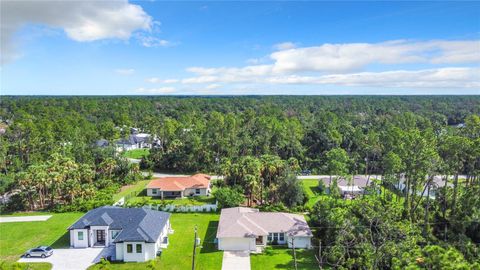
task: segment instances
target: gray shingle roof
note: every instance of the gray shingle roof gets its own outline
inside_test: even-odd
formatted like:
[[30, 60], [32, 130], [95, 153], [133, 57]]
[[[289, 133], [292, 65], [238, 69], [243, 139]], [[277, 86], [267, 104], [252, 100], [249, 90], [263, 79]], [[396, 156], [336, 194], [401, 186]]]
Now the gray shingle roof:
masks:
[[104, 206], [89, 211], [70, 227], [67, 229], [87, 229], [91, 226], [109, 226], [109, 229], [114, 230], [122, 230], [114, 242], [136, 241], [155, 242], [169, 219], [170, 214], [166, 212], [152, 210], [140, 208], [125, 208], [110, 206]]
[[261, 235], [267, 235], [272, 232], [283, 232], [291, 236], [311, 237], [312, 233], [305, 219], [302, 215], [279, 212], [261, 212], [257, 209], [241, 207], [237, 207], [233, 208], [226, 208], [222, 209], [217, 233], [217, 238], [230, 237], [255, 237]]

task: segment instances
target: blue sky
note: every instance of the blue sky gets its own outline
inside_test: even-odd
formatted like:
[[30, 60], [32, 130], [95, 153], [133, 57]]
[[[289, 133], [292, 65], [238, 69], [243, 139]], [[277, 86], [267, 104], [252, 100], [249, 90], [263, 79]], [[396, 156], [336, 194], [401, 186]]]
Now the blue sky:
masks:
[[115, 1], [105, 2], [73, 2], [59, 4], [55, 1], [21, 2], [2, 2], [2, 59], [0, 89], [1, 95], [136, 95], [295, 94], [480, 94], [480, 2], [207, 2]]

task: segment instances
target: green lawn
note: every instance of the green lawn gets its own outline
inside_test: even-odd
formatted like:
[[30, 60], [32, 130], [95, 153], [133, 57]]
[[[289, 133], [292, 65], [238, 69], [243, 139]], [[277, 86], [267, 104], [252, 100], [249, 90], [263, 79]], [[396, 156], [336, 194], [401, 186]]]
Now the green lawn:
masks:
[[144, 191], [144, 190], [146, 186], [150, 181], [151, 180], [143, 180], [139, 181], [135, 184], [126, 186], [122, 188], [122, 190], [118, 193], [114, 195], [114, 201], [117, 201], [123, 197], [125, 197], [128, 195], [133, 196], [137, 196]]
[[[171, 217], [171, 223], [175, 233], [169, 236], [169, 246], [163, 252], [160, 258], [154, 260], [158, 269], [180, 270], [191, 269], [192, 256], [194, 236], [194, 226], [198, 225], [198, 235], [201, 239], [203, 248], [197, 249], [197, 257], [196, 270], [210, 270], [221, 269], [223, 252], [217, 250], [214, 241], [218, 224], [219, 215], [210, 213], [173, 213]], [[149, 263], [114, 263], [111, 268], [114, 269], [148, 269]], [[89, 268], [91, 270], [100, 269], [99, 265], [95, 265]]]
[[319, 181], [315, 179], [306, 179], [304, 180], [300, 180], [304, 188], [306, 196], [307, 196], [308, 200], [306, 204], [304, 204], [308, 207], [313, 207], [315, 204], [320, 198], [322, 196], [318, 188], [318, 183]]
[[140, 159], [145, 156], [149, 155], [149, 149], [145, 148], [140, 148], [142, 149], [136, 149], [123, 152], [123, 156], [129, 158], [136, 159]]
[[[49, 220], [45, 221], [31, 222], [22, 222], [0, 223], [0, 259], [3, 263], [0, 269], [14, 269], [14, 264], [27, 249], [41, 245], [49, 245], [55, 248], [64, 247], [69, 245], [69, 236], [67, 231], [67, 227], [74, 223], [84, 213], [64, 213], [60, 214], [40, 212], [38, 215], [51, 214], [52, 216]], [[33, 263], [29, 264], [20, 264], [23, 269], [50, 269], [51, 265], [47, 263]], [[23, 214], [16, 213], [12, 216], [19, 216]], [[32, 215], [35, 213], [29, 213], [26, 215]]]
[[[262, 254], [251, 254], [251, 270], [276, 269], [295, 269], [294, 267], [293, 250], [285, 247], [267, 247]], [[309, 250], [297, 249], [296, 252], [297, 261], [297, 265], [298, 269], [319, 269], [318, 265], [316, 261], [313, 249]]]

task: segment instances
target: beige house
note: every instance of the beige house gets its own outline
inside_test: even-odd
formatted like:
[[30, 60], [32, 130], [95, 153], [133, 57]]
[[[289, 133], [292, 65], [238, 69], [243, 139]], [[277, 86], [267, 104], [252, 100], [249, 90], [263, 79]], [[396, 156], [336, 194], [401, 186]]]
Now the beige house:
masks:
[[167, 177], [155, 179], [151, 181], [147, 186], [147, 196], [165, 198], [180, 198], [194, 196], [209, 196], [211, 191], [210, 182], [210, 176], [205, 174], [196, 174], [191, 176], [185, 177]]
[[257, 209], [240, 207], [222, 209], [217, 234], [218, 246], [218, 250], [248, 251], [253, 252], [261, 252], [266, 245], [271, 244], [286, 245], [290, 248], [311, 248], [311, 243], [312, 233], [305, 219], [302, 215], [278, 212], [261, 212]]

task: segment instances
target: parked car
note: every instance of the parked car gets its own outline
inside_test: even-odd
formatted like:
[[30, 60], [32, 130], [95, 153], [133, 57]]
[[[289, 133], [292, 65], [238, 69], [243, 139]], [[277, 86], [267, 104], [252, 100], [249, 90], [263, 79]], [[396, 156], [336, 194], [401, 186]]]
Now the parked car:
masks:
[[311, 170], [306, 169], [308, 170], [303, 170], [301, 171], [301, 175], [302, 175], [306, 176], [311, 175]]
[[50, 256], [53, 254], [53, 250], [51, 247], [47, 246], [41, 246], [29, 250], [23, 255], [28, 258], [31, 257], [38, 257], [45, 258]]

